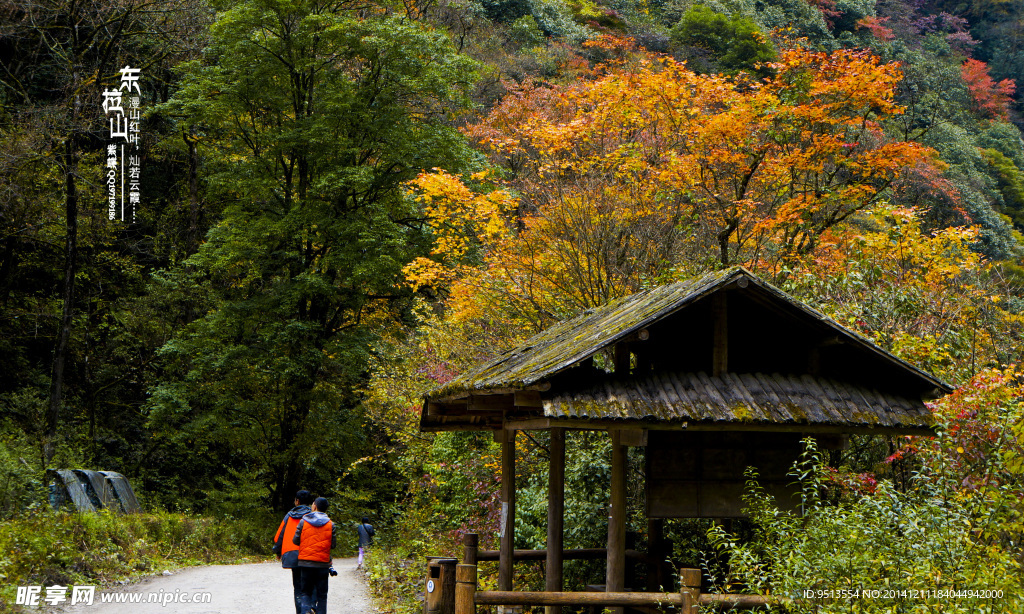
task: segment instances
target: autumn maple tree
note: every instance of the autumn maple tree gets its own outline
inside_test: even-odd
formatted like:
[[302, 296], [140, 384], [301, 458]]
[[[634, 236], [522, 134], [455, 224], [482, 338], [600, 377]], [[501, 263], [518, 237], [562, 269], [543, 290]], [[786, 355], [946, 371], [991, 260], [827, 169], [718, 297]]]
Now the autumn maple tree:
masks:
[[1016, 86], [1015, 81], [1011, 79], [1004, 79], [998, 82], [990, 76], [987, 64], [981, 61], [973, 59], [967, 59], [961, 67], [961, 75], [968, 88], [977, 110], [986, 116], [999, 119], [1007, 119], [1009, 115], [1009, 109]]
[[[900, 68], [861, 50], [840, 50], [828, 54], [794, 47], [781, 50], [778, 61], [767, 66], [773, 76], [759, 82], [747, 76], [698, 75], [672, 59], [639, 54], [598, 67], [592, 78], [561, 86], [527, 84], [513, 88], [484, 120], [466, 130], [508, 178], [504, 188], [518, 197], [518, 207], [507, 206], [505, 232], [479, 233], [483, 267], [464, 277], [450, 289], [472, 296], [472, 301], [497, 300], [506, 313], [519, 314], [536, 325], [639, 289], [646, 281], [734, 263], [776, 269], [813, 251], [824, 231], [880, 200], [904, 169], [933, 164], [933, 152], [920, 144], [888, 138], [881, 127], [886, 118], [903, 112], [893, 99]], [[466, 187], [452, 176], [443, 181], [424, 175], [417, 182], [434, 212], [440, 199], [467, 203]], [[432, 258], [437, 263], [459, 259], [441, 233]], [[479, 204], [493, 213], [493, 194]], [[422, 261], [413, 268], [419, 273], [428, 268]]]

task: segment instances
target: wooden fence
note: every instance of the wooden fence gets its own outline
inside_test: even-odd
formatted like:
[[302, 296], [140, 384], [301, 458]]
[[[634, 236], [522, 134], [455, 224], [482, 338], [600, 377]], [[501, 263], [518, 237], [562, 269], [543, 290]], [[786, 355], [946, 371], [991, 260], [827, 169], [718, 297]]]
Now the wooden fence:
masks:
[[[476, 614], [477, 605], [520, 606], [589, 606], [593, 608], [638, 608], [648, 611], [657, 611], [668, 608], [681, 614], [697, 614], [700, 605], [715, 606], [719, 609], [726, 610], [761, 608], [784, 600], [778, 598], [755, 595], [729, 594], [702, 594], [700, 590], [701, 574], [700, 569], [680, 568], [679, 573], [681, 587], [679, 592], [575, 592], [553, 591], [477, 591], [477, 561], [497, 560], [497, 551], [479, 551], [477, 536], [470, 534], [464, 540], [464, 561], [460, 565], [456, 559], [436, 559], [430, 563], [424, 614]], [[606, 550], [602, 548], [563, 551], [563, 559], [599, 559], [606, 557]], [[515, 550], [514, 560], [543, 560], [546, 554], [545, 550]], [[642, 553], [631, 552], [632, 557], [646, 559]]]

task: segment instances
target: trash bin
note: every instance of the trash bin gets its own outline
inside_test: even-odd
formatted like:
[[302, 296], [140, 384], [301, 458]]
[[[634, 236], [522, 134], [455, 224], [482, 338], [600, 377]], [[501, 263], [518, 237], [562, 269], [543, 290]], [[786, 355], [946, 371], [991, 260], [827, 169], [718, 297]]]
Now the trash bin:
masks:
[[425, 585], [425, 601], [424, 614], [454, 614], [455, 596], [455, 575], [457, 559], [449, 558], [430, 557], [428, 561], [427, 574]]

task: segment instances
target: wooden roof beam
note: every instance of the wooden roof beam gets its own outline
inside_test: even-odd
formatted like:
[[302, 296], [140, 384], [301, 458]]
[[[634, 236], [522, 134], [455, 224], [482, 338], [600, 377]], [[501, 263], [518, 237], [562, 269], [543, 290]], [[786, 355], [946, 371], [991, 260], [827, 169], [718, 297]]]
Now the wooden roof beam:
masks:
[[481, 411], [493, 411], [500, 412], [514, 408], [514, 395], [510, 394], [478, 395], [474, 394], [469, 396], [467, 409], [472, 412]]
[[737, 431], [794, 432], [809, 434], [857, 434], [920, 435], [931, 436], [935, 434], [933, 430], [923, 427], [910, 427], [827, 425], [817, 425], [798, 423], [739, 423], [735, 422], [709, 423], [650, 422], [590, 419], [561, 419], [545, 417], [539, 418], [506, 419], [502, 427], [509, 430], [544, 430], [552, 428], [564, 428], [574, 430], [602, 430], [715, 431], [719, 432]]
[[719, 377], [728, 371], [728, 306], [726, 293], [722, 292], [712, 295], [713, 333], [712, 370], [713, 376]]

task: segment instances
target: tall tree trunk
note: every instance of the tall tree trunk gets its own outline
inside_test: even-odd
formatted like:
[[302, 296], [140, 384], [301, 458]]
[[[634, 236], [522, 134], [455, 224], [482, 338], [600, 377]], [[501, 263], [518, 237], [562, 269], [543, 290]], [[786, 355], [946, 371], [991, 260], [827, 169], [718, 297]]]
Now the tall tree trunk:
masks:
[[295, 494], [300, 489], [300, 481], [302, 473], [302, 466], [298, 459], [290, 459], [285, 469], [284, 478], [280, 492], [279, 511], [287, 511], [291, 507]]
[[65, 361], [73, 313], [74, 283], [77, 267], [77, 229], [78, 199], [75, 175], [77, 171], [77, 160], [73, 143], [74, 137], [70, 136], [65, 142], [62, 154], [62, 165], [65, 177], [66, 198], [65, 203], [66, 227], [65, 256], [65, 271], [62, 298], [62, 311], [59, 329], [54, 349], [49, 404], [46, 420], [46, 430], [44, 440], [44, 460], [48, 466], [55, 453], [56, 438], [62, 400]]
[[307, 378], [288, 378], [286, 386], [293, 391], [284, 400], [286, 408], [281, 424], [281, 437], [277, 444], [276, 449], [280, 455], [276, 467], [272, 467], [272, 473], [277, 476], [274, 492], [272, 494], [272, 504], [274, 508], [284, 512], [290, 509], [296, 493], [300, 487], [309, 488], [308, 484], [301, 483], [308, 477], [304, 469], [302, 451], [296, 446], [296, 442], [303, 434], [308, 427], [307, 420], [312, 409], [311, 393], [315, 384], [315, 377]]
[[199, 219], [201, 206], [199, 188], [199, 156], [197, 148], [197, 138], [190, 133], [191, 128], [185, 128], [183, 132], [183, 138], [188, 148], [188, 174], [189, 196], [189, 223], [186, 238], [185, 256], [191, 255], [197, 251], [201, 240], [199, 225]]

